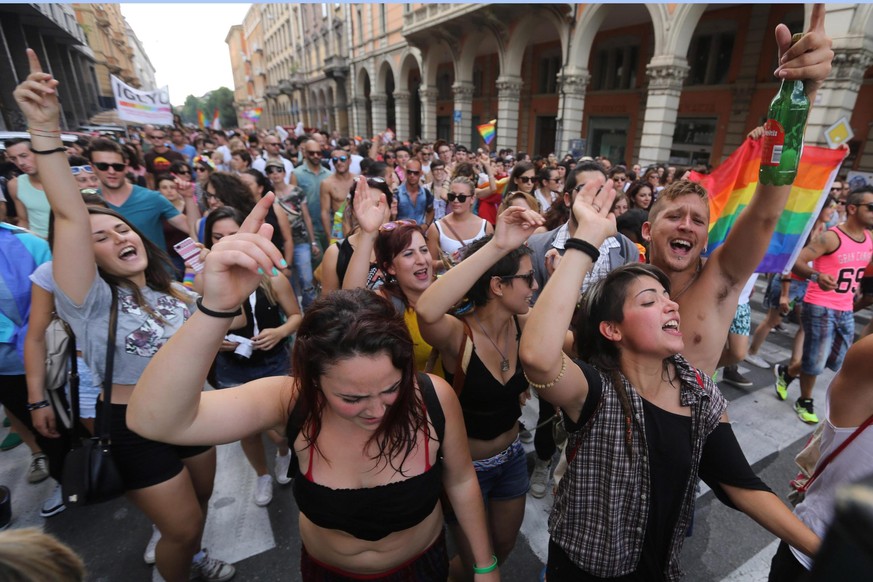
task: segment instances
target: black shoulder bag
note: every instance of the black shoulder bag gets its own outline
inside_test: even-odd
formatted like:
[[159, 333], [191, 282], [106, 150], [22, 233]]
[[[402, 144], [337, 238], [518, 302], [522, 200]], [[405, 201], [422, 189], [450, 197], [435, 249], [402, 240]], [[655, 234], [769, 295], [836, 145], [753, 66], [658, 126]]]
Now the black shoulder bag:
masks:
[[85, 434], [79, 420], [79, 391], [77, 370], [73, 358], [73, 372], [71, 376], [71, 399], [73, 435], [73, 446], [65, 457], [62, 478], [62, 491], [65, 504], [73, 506], [89, 505], [108, 501], [122, 495], [125, 489], [111, 452], [110, 426], [111, 418], [111, 401], [117, 320], [118, 298], [116, 289], [112, 286], [112, 298], [109, 321], [109, 329], [103, 383], [102, 422], [95, 428], [96, 436], [91, 437]]

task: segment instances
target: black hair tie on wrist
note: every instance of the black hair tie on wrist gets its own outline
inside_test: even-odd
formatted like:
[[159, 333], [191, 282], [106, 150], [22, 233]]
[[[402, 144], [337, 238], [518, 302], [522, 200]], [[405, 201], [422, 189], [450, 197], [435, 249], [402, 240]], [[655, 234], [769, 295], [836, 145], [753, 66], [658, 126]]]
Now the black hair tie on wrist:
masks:
[[48, 150], [37, 150], [31, 147], [30, 150], [33, 154], [42, 155], [48, 155], [56, 153], [66, 153], [67, 149], [65, 146], [60, 147]]
[[195, 302], [199, 311], [208, 316], [216, 318], [233, 318], [242, 314], [242, 310], [241, 306], [235, 310], [230, 312], [216, 311], [206, 308], [202, 304], [202, 297], [198, 297]]
[[571, 249], [581, 251], [590, 257], [593, 263], [599, 259], [600, 255], [599, 249], [590, 243], [584, 240], [576, 238], [569, 238], [564, 242], [565, 249]]

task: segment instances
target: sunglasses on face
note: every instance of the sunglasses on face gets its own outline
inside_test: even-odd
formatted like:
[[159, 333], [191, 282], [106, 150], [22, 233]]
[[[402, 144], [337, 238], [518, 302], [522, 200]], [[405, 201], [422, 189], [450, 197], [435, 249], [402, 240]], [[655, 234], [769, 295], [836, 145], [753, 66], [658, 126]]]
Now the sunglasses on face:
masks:
[[92, 164], [99, 170], [102, 171], [108, 171], [110, 167], [117, 172], [121, 172], [125, 170], [127, 166], [125, 163], [113, 163], [97, 162]]
[[180, 174], [189, 175], [192, 173], [186, 168], [181, 170], [175, 173]]
[[421, 171], [411, 170], [407, 169], [406, 172], [409, 175], [421, 175], [422, 172]]
[[397, 228], [401, 226], [417, 226], [417, 221], [410, 219], [401, 219], [397, 220], [383, 224], [379, 229], [380, 232], [387, 232], [392, 231]]
[[206, 172], [209, 170], [205, 167], [199, 166], [195, 168], [195, 171], [200, 172]]
[[88, 173], [93, 173], [93, 169], [91, 165], [84, 165], [82, 166], [75, 166], [71, 167], [71, 171], [74, 176], [76, 176], [83, 172]]
[[283, 168], [275, 167], [271, 167], [266, 169], [268, 174], [280, 173], [284, 173], [285, 169]]
[[838, 200], [834, 202], [836, 203], [834, 204], [841, 206], [846, 206], [846, 201], [842, 200]]
[[533, 287], [535, 277], [534, 276], [534, 271], [532, 270], [525, 274], [519, 274], [515, 275], [503, 276], [497, 277], [503, 281], [507, 281], [515, 279], [521, 279], [527, 284], [529, 288]]
[[281, 145], [278, 143], [267, 143], [264, 145], [269, 146], [275, 146], [277, 147]]
[[471, 195], [448, 193], [447, 198], [449, 202], [453, 202], [457, 200], [460, 203], [465, 203], [470, 196]]
[[866, 207], [867, 210], [871, 212], [873, 212], [873, 203], [869, 203], [865, 204], [857, 205], [860, 207]]
[[306, 154], [310, 156], [316, 156], [321, 157], [323, 153], [319, 150], [308, 150], [307, 149]]
[[528, 184], [535, 182], [535, 177], [522, 176], [518, 176], [517, 180], [523, 183]]
[[345, 162], [349, 159], [348, 156], [344, 155], [342, 156], [335, 156], [331, 158], [334, 163]]

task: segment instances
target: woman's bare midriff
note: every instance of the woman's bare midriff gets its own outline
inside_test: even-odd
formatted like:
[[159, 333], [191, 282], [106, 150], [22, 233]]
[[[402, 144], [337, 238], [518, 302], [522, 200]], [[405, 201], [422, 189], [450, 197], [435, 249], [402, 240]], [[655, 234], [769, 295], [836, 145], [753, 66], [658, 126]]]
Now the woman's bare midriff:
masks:
[[502, 452], [512, 444], [518, 435], [519, 431], [517, 422], [513, 428], [493, 439], [489, 440], [483, 440], [468, 438], [469, 445], [471, 456], [473, 460], [481, 460], [490, 458]]
[[426, 551], [434, 542], [441, 533], [443, 526], [443, 515], [439, 502], [431, 514], [418, 524], [408, 529], [392, 533], [377, 541], [360, 540], [343, 531], [318, 527], [301, 513], [299, 519], [299, 525], [302, 542], [310, 556], [319, 561], [343, 570], [360, 574], [376, 574], [389, 571], [399, 565], [409, 561]]

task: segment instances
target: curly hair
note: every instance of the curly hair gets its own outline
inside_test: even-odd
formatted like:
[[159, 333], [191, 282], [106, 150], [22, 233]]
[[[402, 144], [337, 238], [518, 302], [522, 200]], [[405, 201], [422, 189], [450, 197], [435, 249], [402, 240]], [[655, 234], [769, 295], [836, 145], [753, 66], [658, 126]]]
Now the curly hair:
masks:
[[227, 172], [214, 172], [208, 177], [207, 186], [211, 186], [215, 195], [223, 205], [233, 207], [241, 211], [244, 215], [248, 215], [255, 206], [255, 202], [249, 189], [237, 176]]
[[[366, 289], [336, 290], [315, 301], [307, 310], [297, 334], [292, 353], [292, 361], [299, 389], [298, 403], [304, 415], [306, 429], [303, 433], [308, 445], [322, 453], [316, 444], [322, 425], [322, 414], [327, 403], [320, 386], [321, 378], [332, 365], [352, 357], [388, 355], [394, 368], [401, 372], [397, 398], [387, 410], [381, 423], [367, 443], [376, 443], [379, 452], [372, 458], [376, 463], [384, 462], [399, 472], [416, 445], [416, 433], [425, 430], [430, 438], [431, 431], [426, 419], [420, 393], [416, 388], [412, 337], [390, 301]], [[402, 458], [396, 466], [393, 459], [398, 456]]]

